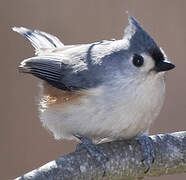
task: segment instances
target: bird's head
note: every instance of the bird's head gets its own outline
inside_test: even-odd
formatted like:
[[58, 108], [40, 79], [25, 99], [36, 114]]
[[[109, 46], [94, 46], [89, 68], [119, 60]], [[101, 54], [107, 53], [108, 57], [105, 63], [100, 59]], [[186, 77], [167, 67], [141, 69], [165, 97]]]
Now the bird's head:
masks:
[[129, 24], [125, 30], [124, 36], [123, 39], [124, 41], [127, 45], [127, 52], [129, 61], [128, 68], [134, 72], [139, 75], [140, 74], [144, 76], [151, 74], [156, 75], [163, 74], [165, 74], [161, 72], [169, 71], [175, 67], [175, 65], [168, 61], [166, 56], [162, 49], [159, 47], [151, 37], [142, 27], [136, 20], [135, 18], [129, 15], [128, 20], [129, 18]]

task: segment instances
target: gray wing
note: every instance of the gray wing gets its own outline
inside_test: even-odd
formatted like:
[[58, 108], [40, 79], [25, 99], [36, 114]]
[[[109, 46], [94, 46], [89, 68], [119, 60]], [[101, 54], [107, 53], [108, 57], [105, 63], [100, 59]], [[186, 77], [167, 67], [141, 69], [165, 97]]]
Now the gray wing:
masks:
[[[104, 53], [103, 50], [99, 51], [103, 53], [103, 54], [96, 57], [95, 54], [99, 54], [96, 49], [93, 51], [91, 51], [91, 47], [96, 45], [82, 45], [82, 47], [79, 45], [78, 47], [71, 49], [73, 50], [68, 50], [60, 52], [50, 53], [47, 55], [38, 56], [27, 59], [23, 61], [19, 67], [20, 71], [26, 73], [30, 73], [37, 77], [38, 77], [46, 81], [50, 84], [57, 88], [59, 88], [63, 90], [67, 90], [72, 91], [85, 89], [94, 88], [102, 84], [107, 81], [109, 81], [109, 77], [114, 77], [117, 72], [121, 69], [121, 62], [123, 62], [122, 51], [116, 52]], [[101, 49], [102, 47], [98, 45], [98, 49]]]
[[19, 67], [19, 71], [25, 73], [33, 74], [35, 76], [46, 81], [53, 86], [60, 89], [72, 91], [73, 90], [78, 90], [90, 88], [96, 86], [101, 81], [97, 80], [94, 79], [96, 79], [87, 68], [79, 70], [77, 72], [75, 67], [71, 65], [63, 63], [63, 62], [53, 58], [49, 57], [35, 57], [24, 60]]
[[120, 69], [120, 63], [123, 59], [121, 51], [114, 51], [111, 45], [113, 41], [103, 41], [90, 44], [78, 45], [66, 46], [56, 37], [50, 34], [37, 30], [32, 30], [25, 28], [21, 27], [19, 28], [15, 27], [12, 29], [27, 38], [31, 43], [34, 47], [38, 55], [38, 56], [27, 59], [23, 61], [19, 67], [20, 72], [29, 73], [46, 81], [50, 84], [58, 88], [65, 90], [78, 90], [92, 88], [96, 87], [106, 81], [109, 75], [112, 75]]

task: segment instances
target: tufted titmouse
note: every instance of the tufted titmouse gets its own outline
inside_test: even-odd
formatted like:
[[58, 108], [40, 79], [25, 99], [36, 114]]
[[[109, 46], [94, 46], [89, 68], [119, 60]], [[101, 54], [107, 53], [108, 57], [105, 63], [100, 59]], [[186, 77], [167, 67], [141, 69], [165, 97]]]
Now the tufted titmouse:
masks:
[[[134, 137], [144, 137], [139, 139], [142, 145], [148, 144], [149, 140], [145, 134], [148, 134], [149, 127], [159, 114], [164, 101], [165, 91], [165, 71], [171, 70], [175, 67], [172, 63], [168, 62], [165, 54], [162, 49], [158, 46], [150, 36], [133, 17], [129, 15], [129, 24], [125, 30], [124, 36], [121, 40], [117, 40], [96, 42], [89, 44], [65, 45], [56, 37], [47, 33], [37, 30], [33, 31], [22, 27], [18, 28], [14, 26], [13, 30], [26, 37], [32, 44], [36, 51], [36, 56], [24, 60], [19, 67], [19, 70], [24, 73], [29, 73], [44, 80], [41, 86], [41, 99], [39, 104], [40, 114], [40, 118], [43, 126], [52, 131], [56, 139], [76, 139], [85, 140], [90, 139], [95, 143], [102, 141], [109, 141], [121, 139], [128, 139]], [[152, 152], [147, 158], [148, 167], [150, 167]], [[146, 152], [146, 147], [142, 147]]]

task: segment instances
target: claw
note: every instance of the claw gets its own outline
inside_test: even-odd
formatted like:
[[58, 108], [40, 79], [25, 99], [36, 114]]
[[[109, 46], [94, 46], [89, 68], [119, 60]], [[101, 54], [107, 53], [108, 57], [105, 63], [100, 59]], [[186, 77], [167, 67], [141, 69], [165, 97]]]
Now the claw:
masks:
[[104, 151], [94, 144], [93, 143], [90, 139], [87, 138], [82, 136], [76, 135], [75, 137], [79, 139], [82, 143], [77, 145], [76, 150], [76, 151], [81, 149], [85, 149], [90, 153], [92, 157], [94, 157], [99, 164], [100, 164], [104, 171], [103, 176], [105, 176], [106, 171], [106, 167], [105, 165], [108, 160], [109, 160], [108, 156]]
[[155, 156], [153, 146], [153, 142], [151, 138], [149, 136], [143, 135], [144, 136], [139, 136], [136, 138], [139, 142], [141, 145], [142, 150], [144, 155], [144, 161], [146, 162], [147, 168], [145, 171], [146, 174], [149, 170], [150, 170], [152, 162], [153, 164], [154, 162], [154, 158]]

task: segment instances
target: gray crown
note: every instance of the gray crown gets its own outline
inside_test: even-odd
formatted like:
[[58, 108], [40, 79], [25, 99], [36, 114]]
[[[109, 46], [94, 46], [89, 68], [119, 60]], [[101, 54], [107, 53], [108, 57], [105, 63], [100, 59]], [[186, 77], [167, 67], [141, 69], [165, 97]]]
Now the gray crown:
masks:
[[162, 52], [159, 47], [151, 37], [142, 27], [136, 20], [135, 18], [129, 15], [128, 17], [129, 23], [129, 24], [125, 30], [124, 36], [123, 39], [125, 39], [128, 41], [129, 45], [129, 51], [138, 53], [145, 52], [152, 56], [156, 63], [157, 63], [165, 58]]

